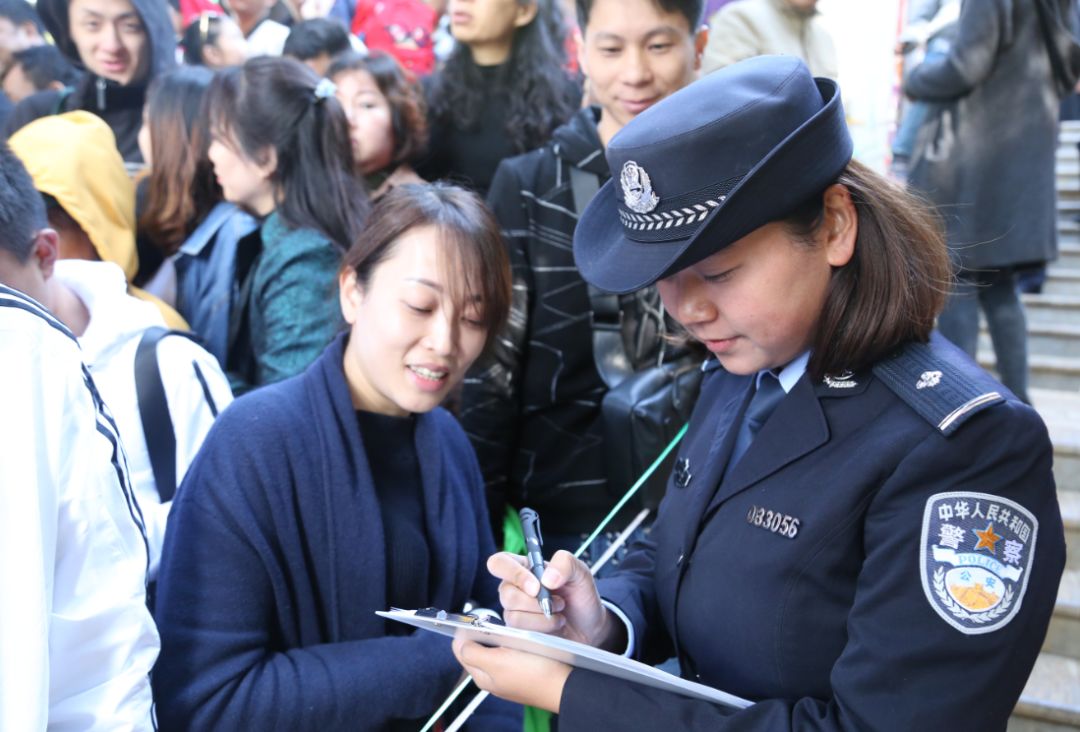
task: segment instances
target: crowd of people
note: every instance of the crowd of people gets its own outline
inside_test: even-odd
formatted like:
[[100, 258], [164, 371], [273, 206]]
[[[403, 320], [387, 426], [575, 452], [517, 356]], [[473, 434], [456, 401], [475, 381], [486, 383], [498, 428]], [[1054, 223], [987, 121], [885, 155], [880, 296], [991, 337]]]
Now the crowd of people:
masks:
[[[906, 37], [908, 106], [896, 138], [897, 182], [856, 161], [844, 114], [836, 49], [813, 0], [87, 0], [0, 0], [0, 388], [5, 414], [0, 440], [0, 729], [420, 729], [466, 671], [493, 695], [470, 716], [468, 729], [908, 729], [949, 725], [1001, 727], [1019, 696], [1045, 635], [1065, 557], [1046, 429], [1030, 405], [1018, 273], [1055, 257], [1053, 154], [1058, 106], [1080, 76], [1075, 0], [915, 3]], [[626, 654], [754, 702], [738, 711], [516, 651], [450, 640], [376, 617], [389, 607], [502, 612], [505, 622]], [[694, 374], [689, 429], [659, 477], [659, 495], [619, 503], [633, 481], [622, 474], [637, 417], [613, 418], [631, 391], [643, 404], [662, 395], [648, 374]], [[540, 581], [512, 548], [525, 505], [541, 513], [548, 566]], [[972, 362], [981, 305], [993, 339], [1000, 383]], [[539, 612], [541, 582], [553, 594], [554, 614]], [[589, 565], [615, 553], [595, 579]], [[1023, 120], [1006, 110], [1022, 97]]]

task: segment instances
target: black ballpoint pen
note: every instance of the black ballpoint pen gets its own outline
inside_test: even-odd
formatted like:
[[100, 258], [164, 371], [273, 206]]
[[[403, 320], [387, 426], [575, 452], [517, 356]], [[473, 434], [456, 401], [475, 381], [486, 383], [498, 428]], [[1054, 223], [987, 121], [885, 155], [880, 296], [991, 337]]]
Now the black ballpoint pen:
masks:
[[[540, 581], [544, 571], [544, 562], [542, 552], [542, 539], [540, 531], [539, 517], [536, 511], [526, 507], [520, 510], [519, 515], [522, 525], [531, 572]], [[541, 609], [546, 617], [551, 617], [552, 605], [549, 591], [541, 582], [538, 598]]]

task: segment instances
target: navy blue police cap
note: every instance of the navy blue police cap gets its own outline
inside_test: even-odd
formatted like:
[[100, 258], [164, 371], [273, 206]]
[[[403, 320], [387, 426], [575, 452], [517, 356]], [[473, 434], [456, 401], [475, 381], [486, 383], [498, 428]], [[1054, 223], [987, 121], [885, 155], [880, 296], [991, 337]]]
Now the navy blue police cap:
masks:
[[603, 185], [580, 217], [574, 236], [574, 259], [584, 279], [603, 290], [616, 293], [632, 292], [698, 262], [771, 221], [782, 219], [836, 180], [852, 158], [853, 147], [836, 82], [812, 76], [803, 62], [791, 56], [760, 56], [718, 70], [661, 101], [632, 120], [612, 138], [605, 153], [613, 178]]

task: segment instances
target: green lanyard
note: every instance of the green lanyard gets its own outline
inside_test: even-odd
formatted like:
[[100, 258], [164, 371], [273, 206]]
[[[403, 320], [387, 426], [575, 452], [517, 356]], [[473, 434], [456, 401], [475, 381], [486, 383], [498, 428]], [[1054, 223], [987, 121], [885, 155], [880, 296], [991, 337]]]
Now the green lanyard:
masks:
[[[689, 424], [685, 424], [654, 461], [633, 484], [615, 506], [574, 553], [574, 557], [580, 557], [626, 504], [630, 501], [640, 488], [659, 467], [688, 431]], [[429, 719], [420, 732], [428, 732], [473, 680], [469, 677], [464, 679]], [[471, 714], [481, 700], [487, 696], [488, 692], [482, 691], [465, 712]], [[464, 723], [465, 719], [459, 717], [453, 724]], [[510, 513], [516, 519], [516, 515], [511, 509]]]

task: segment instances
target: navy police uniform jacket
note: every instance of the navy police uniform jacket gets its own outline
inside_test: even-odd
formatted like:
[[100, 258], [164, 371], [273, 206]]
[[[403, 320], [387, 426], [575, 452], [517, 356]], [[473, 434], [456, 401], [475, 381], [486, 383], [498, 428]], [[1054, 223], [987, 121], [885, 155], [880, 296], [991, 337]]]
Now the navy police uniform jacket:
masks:
[[753, 379], [714, 369], [708, 376], [650, 539], [625, 558], [618, 575], [599, 583], [601, 595], [624, 610], [633, 626], [638, 657], [652, 663], [677, 654], [684, 676], [755, 702], [739, 711], [578, 669], [570, 675], [561, 700], [560, 730], [826, 730], [1003, 729], [1044, 641], [1064, 563], [1063, 531], [1051, 469], [1052, 448], [1041, 418], [935, 333], [929, 344], [913, 344], [868, 371], [815, 382], [805, 373], [772, 414], [740, 461], [723, 475]]

